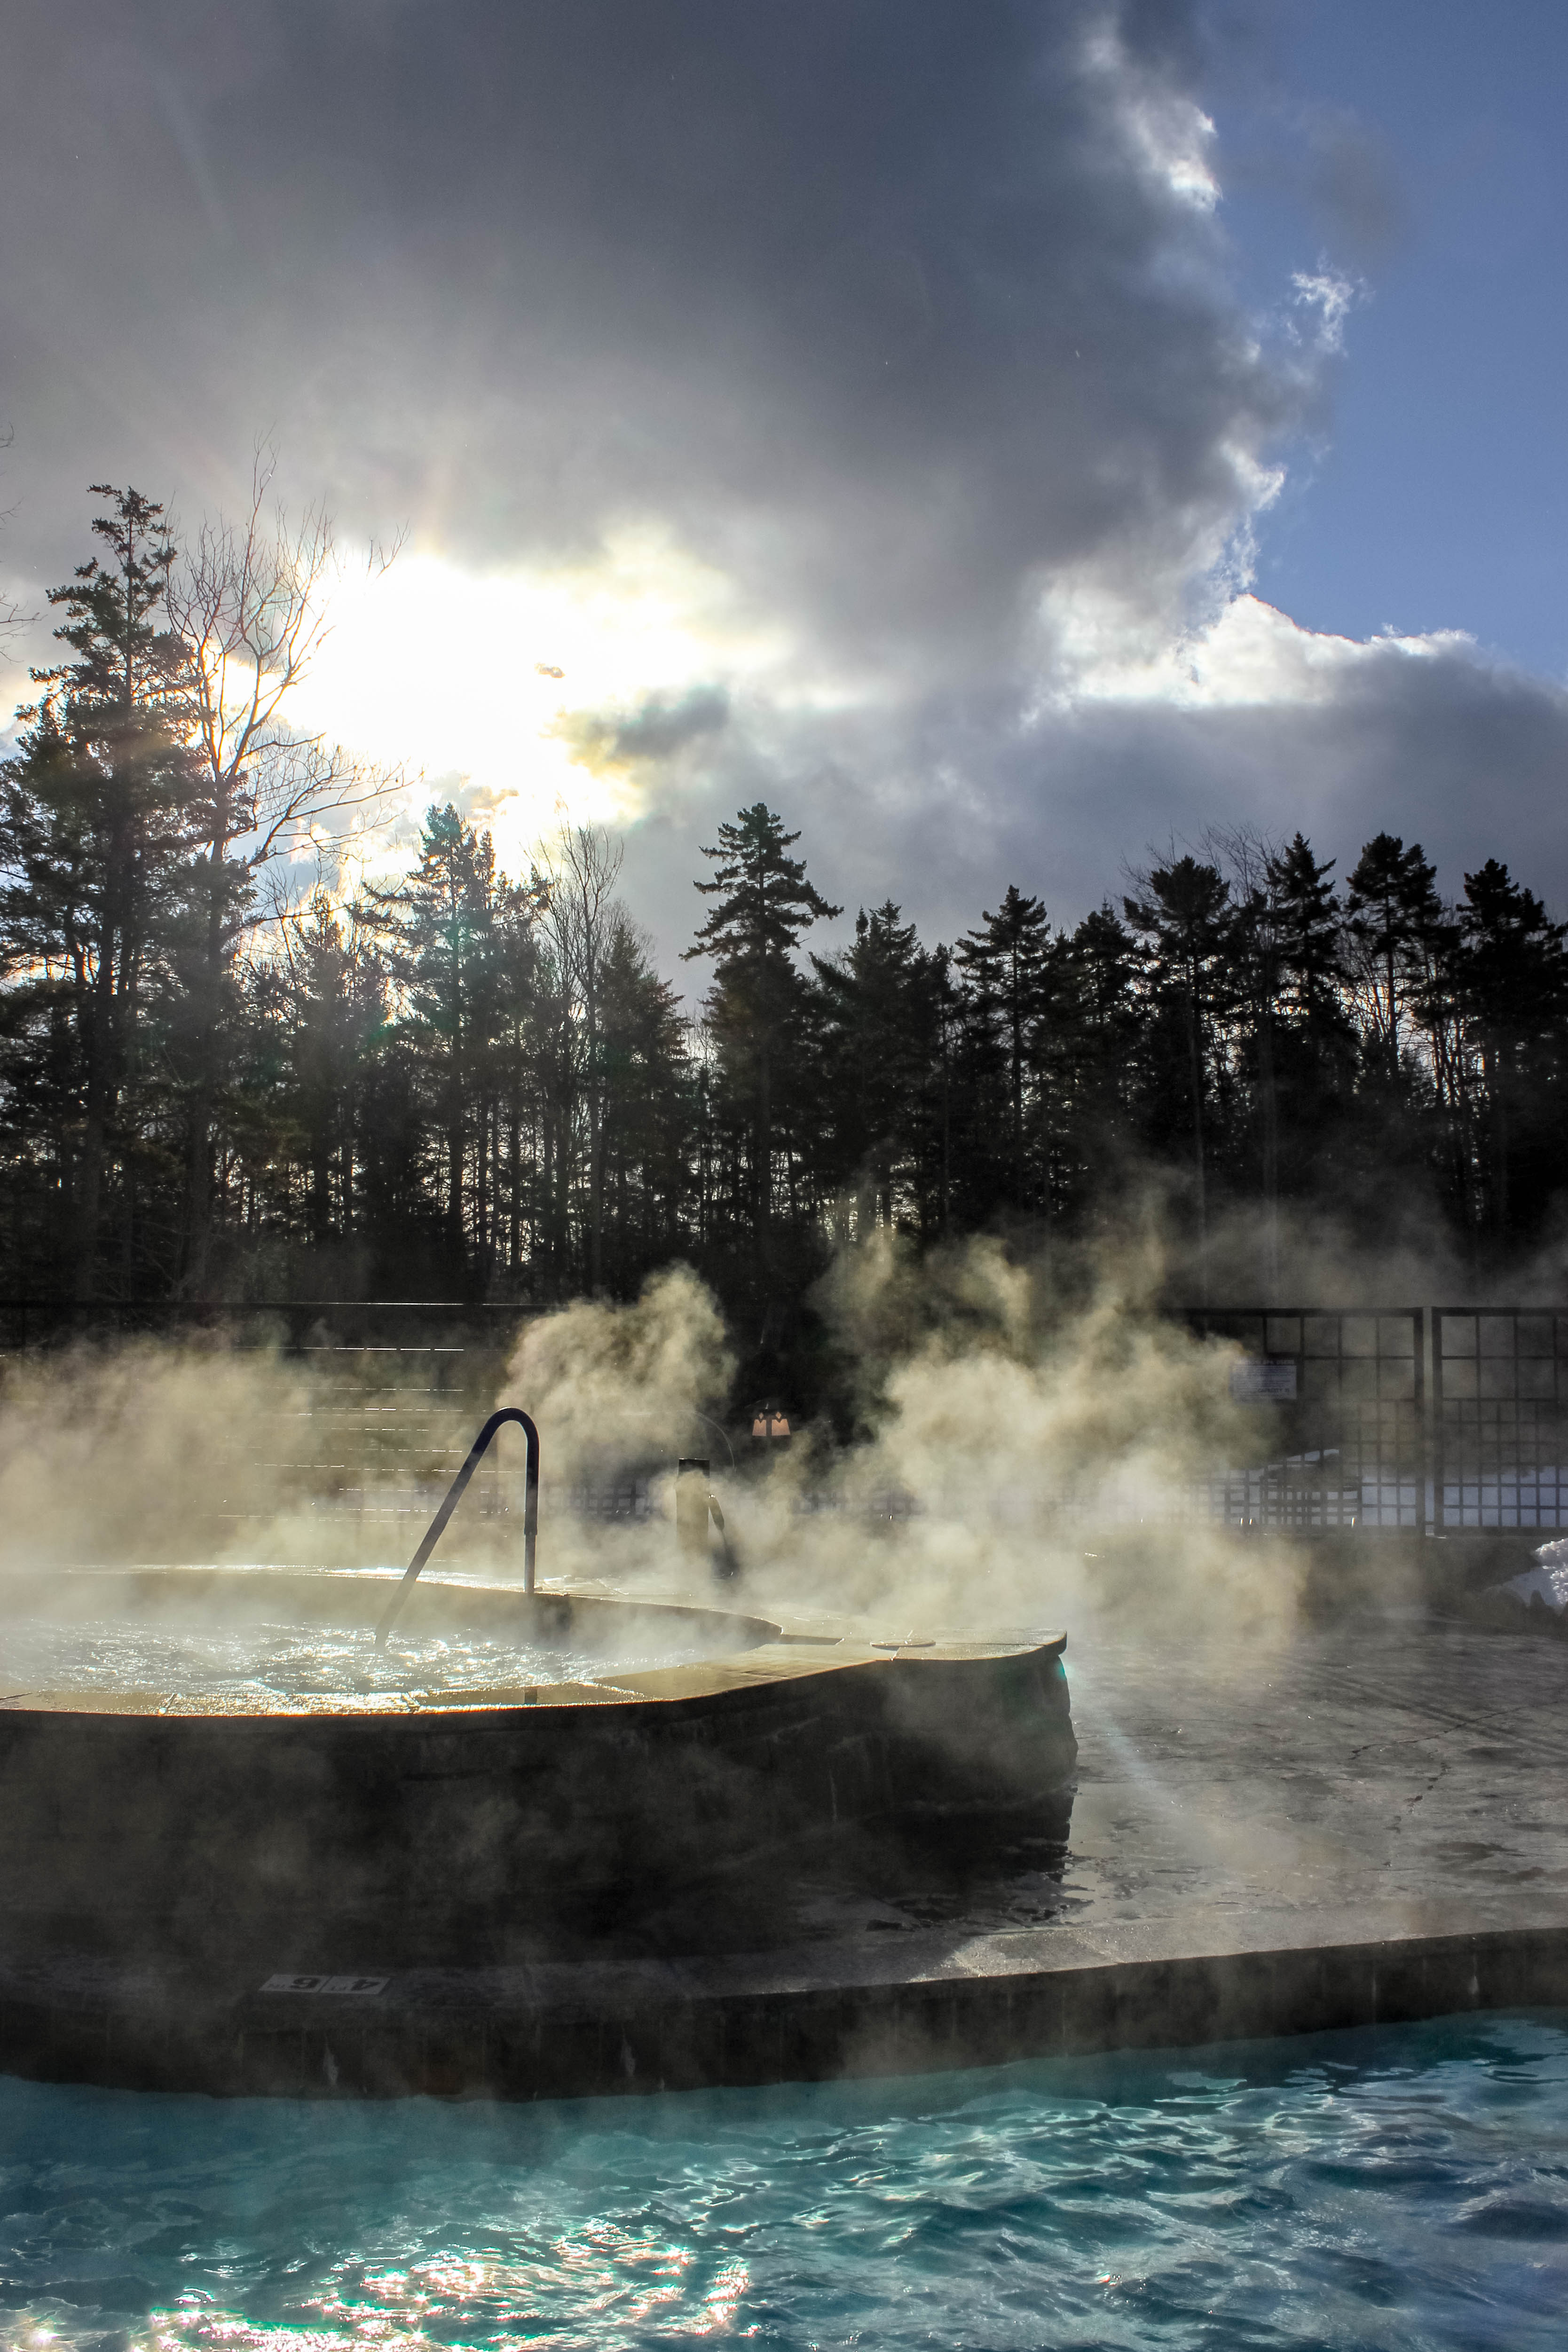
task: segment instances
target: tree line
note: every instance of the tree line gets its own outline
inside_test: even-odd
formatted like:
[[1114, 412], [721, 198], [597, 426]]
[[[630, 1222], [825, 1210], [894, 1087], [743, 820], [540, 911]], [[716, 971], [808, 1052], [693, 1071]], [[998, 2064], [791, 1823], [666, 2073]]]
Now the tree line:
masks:
[[303, 845], [331, 841], [388, 783], [289, 723], [289, 699], [319, 641], [330, 532], [318, 516], [293, 532], [264, 520], [262, 478], [250, 523], [177, 546], [157, 505], [102, 484], [97, 554], [55, 593], [63, 659], [43, 673], [0, 784], [0, 1284], [8, 1294], [84, 1301], [297, 1296], [438, 1297], [546, 1304], [583, 1291], [625, 1296], [671, 1258], [693, 1261], [748, 1325], [764, 1355], [834, 1247], [892, 1229], [922, 1244], [987, 1230], [1037, 1246], [1112, 1227], [1132, 1193], [1156, 1181], [1192, 1237], [1201, 1282], [1206, 1234], [1238, 1203], [1257, 1209], [1262, 1286], [1284, 1215], [1321, 1207], [1372, 1243], [1415, 1211], [1441, 1217], [1479, 1266], [1538, 1243], [1559, 1205], [1568, 1160], [1568, 929], [1493, 859], [1446, 903], [1421, 846], [1380, 832], [1343, 876], [1307, 841], [1229, 833], [1165, 856], [1070, 927], [1015, 884], [952, 944], [924, 944], [893, 899], [860, 909], [843, 949], [814, 952], [813, 927], [836, 916], [779, 814], [759, 801], [702, 846], [692, 1004], [664, 974], [616, 896], [619, 846], [596, 828], [566, 829], [521, 878], [499, 871], [490, 838], [450, 806], [432, 806], [401, 878], [297, 887]]

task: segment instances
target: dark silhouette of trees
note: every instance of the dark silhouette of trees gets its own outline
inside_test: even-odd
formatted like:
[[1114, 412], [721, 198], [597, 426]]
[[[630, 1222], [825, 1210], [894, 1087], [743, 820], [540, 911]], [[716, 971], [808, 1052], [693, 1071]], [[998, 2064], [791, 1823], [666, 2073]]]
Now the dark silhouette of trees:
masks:
[[17, 976], [35, 1016], [63, 1013], [69, 1042], [55, 1028], [49, 1055], [56, 1083], [57, 1215], [53, 1254], [68, 1257], [71, 1292], [84, 1301], [96, 1294], [108, 1185], [118, 1172], [121, 1224], [136, 1216], [139, 1116], [127, 1126], [128, 1095], [153, 1083], [144, 1038], [151, 1010], [173, 958], [188, 881], [194, 826], [192, 765], [179, 729], [186, 675], [183, 645], [158, 624], [176, 552], [158, 506], [136, 491], [95, 483], [91, 494], [113, 502], [90, 526], [107, 553], [89, 560], [48, 600], [67, 616], [56, 633], [76, 658], [32, 676], [45, 694], [29, 711], [20, 758], [6, 766], [0, 845], [7, 969]]
[[1446, 1219], [1482, 1270], [1535, 1246], [1568, 1206], [1568, 926], [1495, 858], [1478, 866], [1448, 906], [1421, 845], [1382, 832], [1364, 844], [1343, 885], [1300, 832], [1279, 842], [1242, 830], [1170, 856], [1068, 930], [1014, 882], [954, 944], [926, 944], [892, 898], [862, 908], [842, 945], [805, 955], [810, 929], [836, 916], [780, 816], [760, 801], [721, 826], [698, 887], [709, 904], [689, 956], [713, 966], [700, 1007], [681, 999], [616, 898], [621, 846], [595, 827], [564, 831], [520, 877], [501, 872], [490, 837], [450, 805], [430, 808], [411, 865], [353, 891], [288, 865], [295, 833], [380, 785], [289, 726], [286, 699], [314, 644], [325, 525], [207, 532], [184, 562], [152, 500], [99, 486], [98, 552], [55, 596], [63, 658], [42, 675], [0, 796], [0, 1284], [67, 1302], [226, 1296], [424, 1295], [547, 1304], [581, 1291], [629, 1296], [658, 1265], [689, 1257], [718, 1286], [742, 1335], [746, 1380], [776, 1386], [810, 1353], [805, 1301], [832, 1252], [894, 1231], [919, 1246], [984, 1230], [1024, 1249], [1110, 1220], [1127, 1189], [1163, 1181], [1207, 1285], [1210, 1234], [1222, 1210], [1259, 1210], [1255, 1287], [1272, 1293], [1284, 1206], [1325, 1209], [1373, 1244], [1411, 1215]]
[[1146, 941], [1148, 992], [1155, 1013], [1175, 1017], [1184, 1048], [1200, 1272], [1205, 1305], [1209, 1192], [1206, 1118], [1215, 1059], [1215, 1033], [1231, 995], [1232, 953], [1237, 940], [1237, 918], [1227, 881], [1216, 867], [1185, 855], [1151, 871], [1142, 882], [1145, 896], [1123, 899], [1128, 922]]
[[625, 915], [617, 913], [610, 927], [600, 977], [600, 1079], [602, 1112], [597, 1229], [602, 1237], [595, 1278], [621, 1297], [631, 1294], [648, 1269], [680, 1255], [689, 1236], [689, 1147], [695, 1118], [689, 1047], [678, 994], [653, 969], [646, 943]]
[[276, 983], [284, 1028], [287, 1112], [297, 1127], [307, 1178], [306, 1233], [312, 1247], [352, 1242], [365, 1220], [362, 1141], [366, 1118], [365, 1075], [388, 1012], [388, 973], [353, 913], [342, 916], [324, 890], [317, 890], [307, 909], [289, 917], [281, 927], [279, 954], [267, 980]]
[[370, 919], [381, 942], [388, 973], [403, 992], [407, 1008], [402, 1033], [440, 1140], [439, 1171], [433, 1187], [442, 1202], [450, 1281], [461, 1282], [470, 1217], [480, 1257], [488, 1252], [490, 1215], [487, 1062], [498, 1024], [494, 962], [497, 881], [491, 840], [479, 835], [449, 805], [427, 811], [417, 866], [399, 890], [369, 892]]
[[995, 913], [983, 912], [982, 926], [957, 942], [953, 956], [970, 992], [975, 1021], [986, 1031], [1000, 1058], [1007, 1108], [1006, 1197], [1015, 1213], [1049, 1216], [1051, 1195], [1049, 1123], [1047, 1075], [1049, 1065], [1048, 1025], [1057, 971], [1045, 905], [1010, 885]]
[[1400, 836], [1380, 834], [1366, 845], [1347, 880], [1346, 903], [1349, 938], [1361, 953], [1367, 980], [1373, 1038], [1380, 1045], [1387, 1082], [1396, 1087], [1401, 1074], [1402, 1024], [1411, 998], [1419, 994], [1429, 976], [1431, 954], [1442, 939], [1444, 928], [1434, 868], [1425, 858], [1419, 843], [1406, 849]]
[[857, 1234], [900, 1225], [922, 1234], [936, 1230], [941, 1219], [941, 994], [946, 978], [889, 899], [869, 913], [858, 910], [853, 944], [836, 957], [811, 959], [816, 976], [816, 1058], [821, 1076], [815, 1173], [824, 1197], [854, 1203]]
[[607, 1063], [605, 1022], [605, 973], [613, 943], [626, 928], [612, 897], [621, 864], [621, 848], [599, 829], [581, 826], [562, 831], [548, 890], [548, 921], [557, 970], [575, 1017], [569, 1018], [562, 1040], [574, 1066], [574, 1092], [581, 1102], [587, 1124], [588, 1279], [595, 1293], [603, 1283]]
[[799, 835], [785, 832], [779, 817], [760, 801], [718, 828], [718, 845], [701, 849], [715, 869], [711, 879], [696, 881], [698, 891], [717, 900], [684, 958], [712, 957], [715, 968], [707, 1016], [730, 1101], [747, 1109], [747, 1202], [760, 1265], [767, 1268], [778, 1181], [774, 1150], [775, 1129], [781, 1107], [792, 1136], [783, 1188], [795, 1205], [799, 1116], [800, 1042], [805, 1015], [805, 986], [792, 952], [807, 927], [839, 914], [806, 878], [805, 861], [786, 855]]
[[1267, 870], [1276, 941], [1277, 986], [1271, 1019], [1279, 1144], [1279, 1188], [1284, 1194], [1300, 1200], [1334, 1190], [1342, 1173], [1346, 1147], [1345, 1125], [1352, 1106], [1358, 1051], [1356, 1031], [1347, 1010], [1343, 917], [1332, 879], [1334, 860], [1319, 861], [1299, 831], [1285, 847], [1269, 855]]
[[1137, 942], [1109, 902], [1087, 915], [1067, 940], [1058, 940], [1058, 1090], [1061, 1121], [1062, 1195], [1068, 1216], [1091, 1223], [1100, 1220], [1142, 1158], [1141, 1109], [1147, 1091], [1142, 1059], [1144, 1021], [1140, 994], [1142, 959]]
[[1540, 1227], [1552, 1191], [1563, 1181], [1561, 1159], [1564, 1132], [1564, 1050], [1568, 1034], [1568, 926], [1551, 920], [1541, 900], [1514, 882], [1505, 866], [1489, 859], [1477, 873], [1466, 875], [1458, 924], [1458, 988], [1479, 1082], [1475, 1094], [1475, 1173], [1486, 1226], [1495, 1237]]

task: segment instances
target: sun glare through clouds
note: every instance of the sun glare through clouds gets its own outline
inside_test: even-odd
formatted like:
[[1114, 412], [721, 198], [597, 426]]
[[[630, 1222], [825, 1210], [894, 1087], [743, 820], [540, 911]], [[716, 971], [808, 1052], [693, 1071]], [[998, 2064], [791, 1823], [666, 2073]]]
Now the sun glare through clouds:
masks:
[[477, 572], [437, 552], [405, 551], [384, 574], [346, 574], [332, 598], [330, 632], [296, 704], [296, 719], [367, 760], [405, 769], [410, 814], [433, 797], [463, 793], [466, 805], [493, 831], [501, 862], [515, 871], [534, 844], [562, 822], [627, 823], [638, 812], [638, 785], [631, 772], [584, 750], [656, 696], [670, 697], [773, 666], [781, 649], [742, 624], [729, 583], [649, 530], [621, 534], [595, 563], [568, 570]]

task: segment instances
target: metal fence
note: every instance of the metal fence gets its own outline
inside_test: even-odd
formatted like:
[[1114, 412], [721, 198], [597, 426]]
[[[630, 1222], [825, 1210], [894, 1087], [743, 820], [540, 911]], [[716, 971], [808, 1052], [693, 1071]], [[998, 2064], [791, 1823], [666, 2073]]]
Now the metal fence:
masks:
[[140, 1339], [198, 1339], [205, 1334], [235, 1349], [279, 1350], [291, 1357], [353, 1353], [452, 1355], [508, 1350], [530, 1309], [520, 1304], [441, 1300], [320, 1300], [230, 1301], [123, 1299], [86, 1302], [0, 1296], [0, 1353], [34, 1351], [83, 1345], [90, 1347]]
[[[0, 1297], [0, 1354], [42, 1356], [175, 1338], [197, 1350], [269, 1359], [310, 1370], [308, 1381], [259, 1381], [247, 1409], [226, 1424], [203, 1428], [201, 1462], [183, 1536], [205, 1529], [226, 1547], [272, 1543], [284, 1525], [295, 1543], [321, 1541], [323, 1558], [392, 1559], [405, 1556], [446, 1491], [503, 1375], [523, 1309], [457, 1301], [69, 1302]], [[479, 1470], [466, 1512], [470, 1520], [508, 1515], [521, 1470], [494, 1448]]]
[[1258, 1457], [1201, 1482], [1196, 1507], [1228, 1523], [1285, 1528], [1397, 1529], [1438, 1534], [1465, 1529], [1568, 1532], [1568, 1313], [1536, 1308], [1426, 1308], [1381, 1311], [1256, 1308], [1190, 1311], [1185, 1319], [1199, 1334], [1233, 1339], [1243, 1350], [1232, 1391], [1255, 1414]]
[[[1231, 1341], [1239, 1351], [1231, 1380], [1252, 1431], [1252, 1445], [1168, 1505], [1230, 1524], [1290, 1530], [1507, 1531], [1568, 1533], [1568, 1309], [1503, 1307], [1343, 1308], [1239, 1307], [1186, 1311], [1183, 1318], [1198, 1336]], [[249, 1431], [261, 1457], [236, 1463], [226, 1511], [261, 1525], [287, 1496], [313, 1515], [374, 1522], [427, 1516], [465, 1452], [475, 1413], [488, 1405], [525, 1310], [449, 1302], [293, 1302], [231, 1307], [105, 1309], [0, 1298], [0, 1351], [149, 1332], [207, 1328], [230, 1347], [280, 1349], [326, 1374], [308, 1404]], [[646, 1519], [654, 1507], [648, 1465], [637, 1464], [562, 1489], [559, 1505], [584, 1519]], [[506, 1513], [510, 1490], [506, 1465], [491, 1461], [475, 1497], [480, 1514]]]
[[1439, 1528], [1488, 1528], [1553, 1531], [1568, 1528], [1568, 1314], [1536, 1310], [1432, 1309], [1434, 1524]]
[[1198, 1508], [1228, 1523], [1293, 1529], [1363, 1528], [1421, 1530], [1427, 1523], [1425, 1346], [1423, 1310], [1360, 1311], [1254, 1308], [1190, 1313], [1188, 1320], [1202, 1335], [1234, 1339], [1245, 1352], [1232, 1391], [1254, 1413], [1259, 1459], [1215, 1474], [1199, 1484]]

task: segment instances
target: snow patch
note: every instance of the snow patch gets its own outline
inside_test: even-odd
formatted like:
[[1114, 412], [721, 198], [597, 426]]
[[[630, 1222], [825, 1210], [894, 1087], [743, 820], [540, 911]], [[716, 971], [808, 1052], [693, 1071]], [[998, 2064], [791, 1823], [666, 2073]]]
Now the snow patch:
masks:
[[1532, 1600], [1539, 1599], [1542, 1604], [1559, 1613], [1568, 1610], [1568, 1539], [1558, 1539], [1538, 1548], [1536, 1558], [1540, 1565], [1490, 1589], [1495, 1592], [1514, 1595], [1523, 1607], [1529, 1607]]

